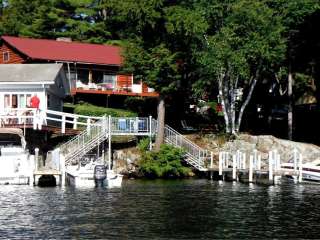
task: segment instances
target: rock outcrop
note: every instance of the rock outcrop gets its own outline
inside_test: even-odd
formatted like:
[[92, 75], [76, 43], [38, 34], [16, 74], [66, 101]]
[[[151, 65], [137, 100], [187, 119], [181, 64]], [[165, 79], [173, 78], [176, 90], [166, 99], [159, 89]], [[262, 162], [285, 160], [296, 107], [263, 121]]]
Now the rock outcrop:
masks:
[[296, 148], [298, 152], [302, 154], [304, 163], [309, 162], [315, 164], [320, 164], [320, 147], [312, 144], [303, 143], [297, 142], [281, 139], [268, 135], [253, 136], [246, 134], [241, 134], [236, 140], [230, 141], [225, 143], [220, 150], [232, 152], [239, 150], [246, 153], [247, 156], [253, 153], [255, 148], [261, 156], [263, 161], [267, 160], [269, 151], [277, 150], [281, 158], [281, 162], [287, 162], [293, 159], [293, 153]]
[[133, 148], [127, 148], [116, 150], [113, 153], [113, 158], [115, 166], [116, 172], [123, 174], [129, 177], [133, 176], [134, 177], [138, 174], [137, 167], [137, 161], [139, 160], [140, 156], [139, 152], [136, 147], [131, 147]]

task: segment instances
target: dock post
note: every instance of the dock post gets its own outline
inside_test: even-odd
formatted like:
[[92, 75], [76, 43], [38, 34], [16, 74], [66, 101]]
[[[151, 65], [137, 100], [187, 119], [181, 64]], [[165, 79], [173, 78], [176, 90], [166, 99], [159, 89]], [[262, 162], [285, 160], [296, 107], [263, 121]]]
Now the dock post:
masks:
[[257, 169], [257, 165], [258, 157], [257, 149], [254, 149], [253, 154], [253, 168], [256, 169]]
[[269, 159], [268, 157], [269, 163], [269, 181], [273, 181], [273, 164], [272, 151], [269, 151]]
[[223, 165], [222, 167], [223, 161], [222, 163], [223, 159], [222, 161], [223, 152], [220, 152], [219, 155], [219, 177], [223, 178], [222, 177], [222, 171]]
[[64, 156], [60, 153], [60, 148], [59, 151], [59, 155], [60, 169], [61, 175], [60, 184], [61, 186], [65, 186], [66, 176], [66, 171], [65, 160]]
[[30, 169], [31, 169], [30, 173], [29, 182], [29, 186], [34, 186], [34, 171], [36, 170], [35, 166], [37, 165], [35, 163], [36, 159], [34, 155], [32, 159], [32, 156], [30, 156]]
[[298, 153], [296, 148], [294, 148], [293, 153], [294, 157], [293, 155], [294, 167], [294, 171], [296, 172], [298, 168], [297, 167], [297, 155]]
[[228, 168], [229, 164], [229, 152], [226, 156], [225, 163], [225, 168]]
[[242, 161], [243, 169], [246, 169], [246, 153], [242, 153], [241, 155]]
[[37, 172], [39, 165], [38, 167], [39, 163], [39, 148], [35, 148], [35, 169]]
[[232, 177], [235, 182], [236, 180], [236, 157], [235, 153], [232, 157], [233, 162], [233, 166]]
[[261, 170], [261, 155], [258, 155], [257, 169], [257, 170]]
[[236, 160], [237, 168], [240, 169], [241, 169], [241, 154], [239, 150], [237, 150], [235, 154], [236, 156]]
[[253, 157], [255, 156], [250, 155], [249, 160], [249, 183], [253, 182]]
[[302, 155], [300, 152], [299, 157], [299, 176], [298, 180], [300, 184], [302, 181], [302, 176], [303, 178], [302, 173], [303, 168], [302, 159]]

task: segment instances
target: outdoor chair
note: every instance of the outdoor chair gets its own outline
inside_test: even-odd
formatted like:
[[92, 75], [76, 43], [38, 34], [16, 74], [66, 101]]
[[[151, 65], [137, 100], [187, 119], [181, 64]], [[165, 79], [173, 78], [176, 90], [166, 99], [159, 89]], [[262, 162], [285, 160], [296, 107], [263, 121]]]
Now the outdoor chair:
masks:
[[198, 129], [196, 129], [191, 126], [187, 125], [186, 120], [181, 120], [182, 130], [185, 131], [195, 131]]

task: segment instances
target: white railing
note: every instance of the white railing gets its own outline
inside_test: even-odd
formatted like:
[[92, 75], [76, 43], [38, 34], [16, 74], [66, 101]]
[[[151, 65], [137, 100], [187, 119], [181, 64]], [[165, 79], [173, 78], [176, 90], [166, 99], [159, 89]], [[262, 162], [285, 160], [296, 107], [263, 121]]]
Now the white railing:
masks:
[[102, 142], [107, 139], [108, 135], [108, 129], [107, 118], [105, 117], [94, 125], [92, 125], [84, 131], [59, 147], [60, 148], [60, 152], [65, 158], [65, 164], [68, 165], [72, 163], [73, 161], [77, 161], [94, 148]]
[[[61, 127], [61, 132], [65, 134], [66, 126], [69, 125], [74, 129], [78, 129], [81, 125], [84, 131], [67, 142], [60, 146], [60, 153], [64, 154], [66, 166], [73, 161], [77, 161], [100, 143], [107, 139], [109, 135], [144, 135], [150, 137], [157, 133], [157, 121], [149, 117], [110, 117], [110, 133], [107, 117], [94, 117], [61, 112], [50, 110], [40, 110], [25, 108], [23, 109], [13, 109], [0, 115], [1, 125], [20, 124], [33, 124], [33, 128], [37, 129], [41, 129], [42, 125], [46, 125], [51, 122]], [[212, 162], [212, 155], [210, 151], [203, 149], [167, 125], [165, 127], [165, 142], [174, 146], [179, 147], [185, 150], [185, 161], [197, 169], [203, 171], [207, 169], [210, 161]]]
[[7, 125], [24, 124], [32, 124], [36, 111], [36, 109], [32, 108], [21, 108], [13, 109], [9, 108], [11, 109], [6, 109], [2, 112], [0, 114], [0, 125], [3, 126]]
[[78, 126], [83, 126], [90, 127], [90, 125], [94, 125], [94, 123], [102, 119], [102, 117], [95, 117], [83, 115], [74, 114], [57, 111], [49, 110], [45, 110], [46, 116], [46, 121], [60, 122], [61, 128], [65, 130], [66, 126], [66, 124], [68, 124], [72, 125], [73, 129], [77, 129], [80, 127]]
[[152, 119], [150, 116], [149, 118], [145, 117], [141, 118], [141, 117], [133, 117], [128, 118], [116, 117], [112, 117], [111, 120], [111, 134], [115, 135], [119, 134], [122, 135], [131, 134], [140, 135], [144, 135], [154, 133], [153, 129], [152, 128]]
[[165, 129], [165, 142], [168, 144], [184, 149], [185, 153], [186, 161], [187, 162], [198, 170], [203, 171], [207, 170], [208, 167], [212, 157], [212, 153], [209, 151], [200, 147], [176, 131], [172, 128], [166, 124]]

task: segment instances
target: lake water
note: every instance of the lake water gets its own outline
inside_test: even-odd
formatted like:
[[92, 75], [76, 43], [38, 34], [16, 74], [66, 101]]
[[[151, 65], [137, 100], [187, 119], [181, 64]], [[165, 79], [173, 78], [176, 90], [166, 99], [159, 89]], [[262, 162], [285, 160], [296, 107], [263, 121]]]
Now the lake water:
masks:
[[146, 181], [140, 180], [132, 180], [124, 181], [122, 189], [98, 189], [50, 188], [44, 188], [24, 186], [0, 186], [0, 239], [25, 239], [30, 238], [55, 239], [197, 239], [230, 238], [234, 239], [245, 238], [280, 238], [284, 239], [301, 238], [320, 238], [320, 185], [295, 185], [261, 186], [236, 183], [221, 183], [203, 179], [199, 180]]

